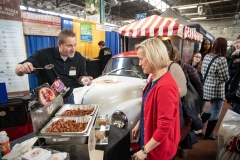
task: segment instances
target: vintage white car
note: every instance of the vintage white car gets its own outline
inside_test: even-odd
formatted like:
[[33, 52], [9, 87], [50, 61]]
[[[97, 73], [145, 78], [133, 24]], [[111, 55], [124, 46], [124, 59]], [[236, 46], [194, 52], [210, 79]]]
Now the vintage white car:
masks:
[[113, 56], [109, 61], [104, 70], [103, 75], [93, 80], [92, 85], [78, 88], [74, 89], [74, 98], [76, 104], [100, 104], [99, 115], [108, 115], [110, 124], [112, 124], [120, 128], [124, 128], [131, 131], [138, 121], [140, 113], [142, 98], [142, 92], [143, 88], [146, 84], [147, 80], [147, 75], [143, 73], [141, 66], [139, 66], [139, 60], [135, 51], [129, 51], [131, 52], [126, 52]]

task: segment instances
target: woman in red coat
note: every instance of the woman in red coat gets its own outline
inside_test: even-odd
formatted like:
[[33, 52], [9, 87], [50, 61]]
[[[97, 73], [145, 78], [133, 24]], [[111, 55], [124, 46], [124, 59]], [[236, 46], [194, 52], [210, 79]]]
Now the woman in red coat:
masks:
[[180, 133], [179, 92], [176, 83], [169, 72], [167, 71], [167, 67], [169, 62], [169, 58], [167, 50], [165, 46], [160, 39], [156, 38], [151, 38], [144, 41], [135, 47], [139, 58], [139, 65], [142, 66], [143, 72], [146, 74], [153, 74], [152, 78], [146, 86], [143, 92], [143, 96], [142, 105], [140, 116], [140, 120], [132, 131], [132, 136], [135, 140], [140, 134], [140, 142], [141, 150], [134, 154], [134, 158], [137, 160], [143, 160], [147, 157], [147, 160], [169, 160], [173, 158], [177, 151], [178, 144], [180, 140]]

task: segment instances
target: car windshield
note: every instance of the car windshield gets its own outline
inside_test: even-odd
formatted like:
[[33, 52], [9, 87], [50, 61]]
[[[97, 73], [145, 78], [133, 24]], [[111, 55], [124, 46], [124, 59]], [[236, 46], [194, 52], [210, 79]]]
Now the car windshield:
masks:
[[104, 74], [124, 76], [135, 77], [146, 79], [148, 75], [144, 74], [142, 70], [141, 66], [139, 66], [139, 58], [135, 57], [120, 57], [118, 58], [114, 58], [110, 59], [106, 66], [104, 70]]

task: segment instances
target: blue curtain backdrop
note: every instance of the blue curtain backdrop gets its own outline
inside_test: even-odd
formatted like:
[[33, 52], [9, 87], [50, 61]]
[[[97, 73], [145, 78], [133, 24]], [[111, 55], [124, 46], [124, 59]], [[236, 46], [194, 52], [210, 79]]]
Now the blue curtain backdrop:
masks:
[[[33, 53], [34, 55], [35, 51], [39, 50], [44, 48], [57, 46], [57, 37], [51, 36], [39, 36], [27, 35], [25, 36], [26, 40], [26, 43], [27, 57], [30, 57]], [[31, 74], [29, 74], [29, 79], [30, 91], [33, 92], [33, 89], [37, 87], [38, 86], [38, 82], [37, 77], [35, 73]]]
[[120, 48], [121, 38], [120, 34], [115, 32], [110, 32], [106, 31], [105, 34], [105, 41], [106, 47], [110, 48], [112, 52], [112, 55], [115, 55], [119, 53], [120, 52]]

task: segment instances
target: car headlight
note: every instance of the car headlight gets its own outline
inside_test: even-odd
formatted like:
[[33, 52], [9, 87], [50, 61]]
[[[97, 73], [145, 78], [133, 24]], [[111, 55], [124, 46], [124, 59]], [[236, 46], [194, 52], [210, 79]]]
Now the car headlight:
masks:
[[126, 128], [128, 124], [128, 120], [126, 115], [121, 111], [118, 110], [116, 111], [112, 114], [111, 121], [113, 125], [119, 128]]

